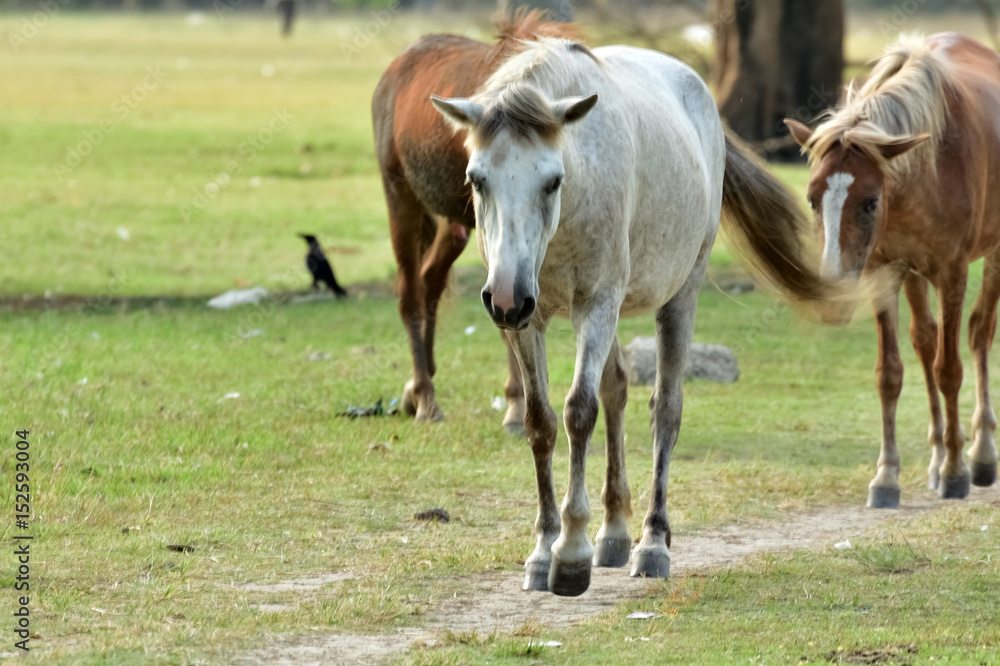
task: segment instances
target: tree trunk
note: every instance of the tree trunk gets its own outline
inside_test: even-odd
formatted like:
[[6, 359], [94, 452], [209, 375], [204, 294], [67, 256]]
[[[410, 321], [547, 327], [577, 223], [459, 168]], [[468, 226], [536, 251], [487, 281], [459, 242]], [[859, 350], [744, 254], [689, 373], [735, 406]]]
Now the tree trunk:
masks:
[[713, 0], [712, 12], [716, 30], [716, 65], [712, 75], [720, 113], [742, 138], [760, 147], [769, 158], [796, 159], [799, 149], [788, 136], [782, 119], [789, 117], [808, 123], [825, 109], [837, 103], [842, 85], [844, 22], [844, 0]]
[[554, 21], [569, 22], [573, 20], [573, 10], [574, 4], [573, 0], [499, 0], [498, 4], [498, 8], [502, 15], [511, 17], [518, 7], [526, 7], [529, 9], [539, 9], [546, 10]]

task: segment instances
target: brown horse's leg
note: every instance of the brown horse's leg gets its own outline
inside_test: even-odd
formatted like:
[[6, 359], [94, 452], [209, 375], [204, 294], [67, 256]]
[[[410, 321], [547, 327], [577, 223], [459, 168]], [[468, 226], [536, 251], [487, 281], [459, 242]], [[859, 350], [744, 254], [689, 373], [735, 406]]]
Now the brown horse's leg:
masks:
[[887, 299], [886, 307], [876, 313], [879, 348], [879, 356], [876, 369], [876, 379], [882, 407], [882, 435], [881, 450], [877, 465], [878, 471], [869, 486], [867, 506], [873, 508], [897, 508], [900, 500], [900, 487], [898, 481], [900, 462], [896, 442], [896, 408], [903, 381], [903, 365], [899, 355], [897, 334], [898, 330], [898, 290], [894, 289], [893, 297]]
[[551, 549], [560, 532], [561, 522], [556, 503], [552, 473], [552, 459], [557, 437], [557, 419], [548, 399], [548, 380], [544, 334], [544, 324], [538, 329], [534, 324], [522, 331], [510, 331], [506, 335], [517, 357], [522, 373], [527, 411], [524, 421], [526, 435], [532, 451], [535, 467], [538, 497], [538, 512], [535, 524], [536, 548], [525, 562], [526, 575], [522, 589], [548, 591], [548, 577], [552, 559]]
[[964, 437], [959, 420], [958, 402], [963, 373], [959, 350], [959, 343], [962, 313], [967, 282], [967, 265], [959, 269], [955, 269], [946, 274], [938, 285], [941, 324], [934, 370], [938, 385], [944, 397], [945, 409], [945, 458], [940, 469], [939, 495], [943, 498], [961, 499], [968, 495], [970, 488], [970, 472], [962, 456]]
[[679, 434], [683, 403], [683, 372], [693, 332], [698, 293], [707, 263], [707, 254], [700, 267], [696, 267], [688, 281], [678, 294], [656, 312], [657, 348], [657, 367], [655, 388], [649, 403], [650, 419], [654, 449], [654, 475], [648, 510], [644, 519], [641, 539], [633, 553], [632, 576], [665, 577], [669, 576], [671, 532], [666, 500], [669, 465], [671, 455]]
[[969, 342], [973, 353], [976, 373], [977, 405], [972, 421], [973, 444], [969, 452], [972, 463], [972, 483], [979, 486], [990, 486], [996, 481], [998, 456], [994, 438], [997, 426], [997, 420], [990, 402], [988, 370], [988, 356], [995, 333], [997, 310], [997, 302], [1000, 297], [1000, 255], [994, 254], [986, 259], [984, 266], [983, 284], [969, 321]]
[[525, 436], [524, 422], [526, 410], [524, 388], [519, 365], [515, 354], [506, 336], [501, 334], [507, 350], [509, 371], [508, 379], [505, 384], [505, 391], [508, 407], [502, 424], [509, 434]]
[[910, 335], [912, 344], [922, 365], [928, 395], [930, 414], [930, 422], [928, 434], [928, 442], [931, 448], [931, 459], [928, 471], [928, 487], [934, 491], [938, 488], [940, 475], [939, 470], [945, 458], [944, 435], [944, 421], [941, 408], [940, 397], [934, 374], [933, 366], [937, 347], [938, 327], [930, 308], [928, 298], [928, 284], [925, 279], [911, 272], [905, 277], [904, 290], [912, 312], [910, 327]]
[[426, 253], [421, 271], [421, 278], [425, 287], [423, 338], [429, 373], [433, 378], [436, 370], [434, 358], [434, 344], [436, 317], [441, 297], [446, 287], [450, 268], [468, 243], [469, 236], [467, 228], [459, 222], [451, 221], [442, 221], [438, 226], [434, 241]]
[[423, 338], [425, 291], [423, 281], [419, 273], [421, 260], [422, 238], [426, 215], [425, 210], [405, 182], [385, 175], [383, 178], [389, 212], [391, 240], [398, 267], [399, 310], [404, 325], [407, 331], [414, 368], [413, 377], [404, 388], [402, 403], [404, 410], [422, 421], [439, 421], [443, 418], [434, 398], [434, 390], [428, 357]]
[[604, 521], [597, 535], [593, 562], [595, 566], [620, 567], [628, 563], [632, 542], [627, 529], [627, 518], [632, 515], [630, 493], [625, 471], [623, 422], [627, 396], [627, 379], [624, 369], [621, 349], [616, 340], [608, 356], [599, 388], [599, 396], [604, 410], [607, 435], [606, 449], [607, 467], [605, 482], [602, 491], [602, 499], [605, 510]]

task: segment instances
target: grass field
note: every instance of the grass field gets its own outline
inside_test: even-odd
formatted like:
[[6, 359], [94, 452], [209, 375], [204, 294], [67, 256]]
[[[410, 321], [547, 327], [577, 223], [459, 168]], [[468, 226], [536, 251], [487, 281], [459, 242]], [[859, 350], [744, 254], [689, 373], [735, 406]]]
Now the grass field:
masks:
[[[402, 418], [349, 420], [336, 415], [347, 407], [396, 398], [408, 375], [409, 357], [393, 298], [373, 296], [217, 312], [204, 308], [205, 298], [238, 285], [300, 290], [307, 285], [298, 230], [319, 233], [347, 284], [385, 280], [394, 270], [372, 150], [367, 105], [374, 82], [391, 57], [429, 26], [397, 17], [350, 61], [344, 53], [364, 19], [303, 21], [294, 40], [278, 40], [273, 23], [208, 13], [204, 18], [58, 15], [20, 50], [0, 49], [0, 236], [8, 258], [0, 266], [0, 413], [9, 430], [32, 430], [32, 650], [25, 662], [43, 664], [221, 664], [279, 634], [379, 633], [420, 624], [426, 613], [484, 571], [518, 570], [533, 545], [534, 481], [528, 446], [502, 434], [491, 400], [502, 393], [505, 355], [477, 297], [478, 259], [470, 251], [439, 326], [438, 398], [448, 421], [425, 428]], [[460, 636], [398, 658], [412, 663], [777, 663], [830, 660], [866, 648], [918, 644], [919, 654], [902, 653], [889, 661], [993, 663], [1000, 645], [996, 613], [1000, 524], [996, 507], [959, 502], [856, 543], [855, 549], [757, 557], [736, 568], [654, 586], [647, 597], [579, 626], [543, 632], [564, 647], [540, 648], [538, 634]], [[732, 298], [708, 288], [702, 295], [695, 339], [734, 347], [744, 374], [736, 385], [687, 384], [683, 430], [671, 470], [670, 510], [678, 538], [721, 525], [830, 505], [863, 505], [877, 454], [880, 417], [873, 376], [875, 336], [870, 320], [834, 331], [796, 320], [788, 309], [759, 293]], [[926, 399], [912, 351], [903, 348], [908, 377], [898, 412], [905, 498], [933, 499], [924, 487]], [[627, 406], [627, 458], [638, 531], [651, 477], [645, 389], [637, 388]], [[560, 405], [571, 382], [574, 344], [568, 323], [556, 321], [548, 334], [552, 401]], [[332, 570], [357, 575], [311, 596], [247, 591], [245, 583], [272, 583]], [[8, 599], [15, 599], [13, 557], [0, 564], [2, 659], [13, 651]], [[46, 294], [92, 296], [86, 307], [20, 309], [18, 298]], [[0, 502], [12, 507], [15, 452], [12, 438], [2, 448]], [[410, 516], [430, 506], [444, 506], [455, 518], [449, 525], [418, 527]], [[592, 456], [587, 475], [596, 532], [603, 457]], [[108, 303], [116, 295], [179, 297], [142, 307]], [[650, 319], [621, 322], [621, 340], [653, 333]], [[848, 42], [852, 59], [863, 58], [878, 40], [870, 34]], [[555, 465], [557, 487], [564, 488], [568, 463], [562, 432]], [[637, 609], [665, 615], [637, 629], [622, 618]], [[453, 18], [437, 26], [485, 37], [490, 31]], [[808, 175], [800, 168], [782, 168], [781, 177], [800, 191]], [[21, 17], [0, 14], [0, 35], [19, 28]], [[296, 612], [266, 613], [260, 605], [291, 602]], [[972, 417], [972, 386], [962, 392], [962, 417]], [[6, 517], [0, 531], [5, 546], [18, 531]], [[727, 271], [728, 256], [720, 250], [714, 268]], [[189, 554], [164, 549], [175, 543], [194, 547]]]

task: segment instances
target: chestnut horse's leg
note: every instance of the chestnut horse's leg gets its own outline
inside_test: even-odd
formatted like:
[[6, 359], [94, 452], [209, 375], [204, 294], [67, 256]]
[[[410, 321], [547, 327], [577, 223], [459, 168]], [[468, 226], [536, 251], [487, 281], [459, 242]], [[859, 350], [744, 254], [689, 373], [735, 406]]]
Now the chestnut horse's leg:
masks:
[[606, 446], [607, 468], [602, 497], [605, 513], [603, 524], [597, 534], [593, 562], [595, 566], [620, 567], [628, 563], [632, 542], [627, 529], [627, 518], [632, 515], [630, 493], [625, 471], [624, 446], [624, 414], [627, 398], [627, 380], [620, 346], [616, 340], [608, 356], [599, 388], [599, 394], [605, 417], [607, 436]]
[[867, 506], [871, 508], [898, 508], [901, 493], [898, 481], [900, 464], [896, 441], [896, 409], [903, 382], [903, 367], [898, 348], [898, 286], [893, 285], [892, 296], [886, 299], [885, 307], [876, 313], [879, 349], [879, 355], [876, 368], [876, 381], [882, 408], [882, 435], [881, 450], [877, 465], [877, 474], [870, 483]]
[[699, 288], [702, 282], [708, 259], [707, 253], [679, 293], [656, 312], [657, 350], [656, 384], [649, 403], [649, 409], [654, 451], [654, 475], [648, 510], [644, 519], [641, 539], [633, 553], [632, 576], [669, 577], [671, 533], [666, 498], [670, 457], [680, 430], [683, 403], [683, 372], [693, 332]]
[[557, 437], [557, 419], [548, 399], [548, 380], [544, 333], [547, 321], [537, 327], [534, 323], [524, 330], [507, 332], [506, 337], [518, 359], [524, 384], [524, 395], [526, 406], [524, 424], [526, 435], [532, 451], [535, 467], [538, 496], [538, 511], [535, 525], [536, 547], [525, 563], [526, 574], [523, 589], [544, 591], [548, 589], [548, 578], [551, 562], [551, 548], [560, 532], [560, 518], [556, 504], [552, 471], [552, 459]]
[[508, 433], [525, 436], [524, 422], [526, 410], [524, 388], [519, 365], [516, 356], [505, 334], [500, 333], [507, 349], [509, 372], [508, 378], [505, 384], [505, 394], [508, 406], [505, 416], [502, 423]]
[[972, 420], [973, 444], [969, 452], [972, 463], [972, 483], [979, 486], [990, 486], [996, 481], [998, 456], [994, 438], [997, 426], [997, 420], [990, 402], [988, 370], [988, 356], [995, 332], [997, 312], [997, 302], [1000, 297], [1000, 254], [995, 254], [985, 259], [982, 289], [977, 298], [969, 323], [969, 342], [973, 353], [976, 374], [977, 406]]
[[934, 374], [933, 365], [936, 354], [938, 327], [930, 308], [928, 298], [928, 283], [924, 278], [914, 273], [910, 273], [905, 277], [904, 286], [905, 294], [911, 308], [910, 339], [923, 368], [928, 395], [930, 414], [930, 422], [928, 434], [928, 442], [931, 448], [931, 459], [928, 471], [928, 487], [935, 491], [938, 487], [940, 475], [939, 470], [944, 460], [945, 453], [944, 440], [944, 421], [941, 408], [940, 397]]
[[955, 267], [944, 275], [938, 285], [941, 325], [934, 367], [936, 379], [944, 397], [945, 409], [945, 458], [940, 469], [939, 493], [942, 498], [961, 499], [969, 494], [971, 477], [969, 469], [961, 455], [965, 439], [959, 422], [958, 403], [963, 374], [959, 348], [962, 313], [967, 283], [968, 266], [963, 264], [961, 268]]
[[425, 286], [420, 273], [424, 229], [427, 218], [426, 211], [404, 180], [384, 174], [383, 181], [389, 213], [391, 240], [398, 267], [399, 311], [408, 335], [414, 367], [413, 377], [404, 388], [402, 406], [405, 411], [422, 421], [439, 421], [443, 418], [434, 398], [434, 389], [432, 381], [432, 361], [428, 357], [423, 337], [425, 313]]
[[422, 334], [429, 373], [433, 378], [436, 371], [434, 356], [434, 342], [437, 311], [441, 297], [447, 285], [448, 276], [452, 265], [467, 245], [469, 238], [468, 230], [461, 222], [450, 220], [439, 222], [433, 244], [426, 252], [421, 270], [421, 279], [424, 285], [424, 321]]

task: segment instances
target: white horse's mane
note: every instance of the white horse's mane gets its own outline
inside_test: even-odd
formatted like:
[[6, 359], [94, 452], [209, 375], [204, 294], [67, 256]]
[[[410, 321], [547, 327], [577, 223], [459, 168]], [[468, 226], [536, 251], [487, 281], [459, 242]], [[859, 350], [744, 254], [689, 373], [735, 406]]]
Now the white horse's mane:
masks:
[[563, 122], [552, 112], [551, 103], [553, 98], [580, 93], [572, 87], [579, 73], [577, 60], [582, 54], [599, 66], [600, 62], [590, 49], [580, 43], [560, 38], [543, 37], [536, 40], [525, 42], [525, 48], [506, 61], [486, 82], [483, 89], [473, 98], [484, 106], [483, 117], [468, 139], [476, 146], [487, 145], [503, 128], [521, 140], [539, 139], [549, 141], [559, 139]]

